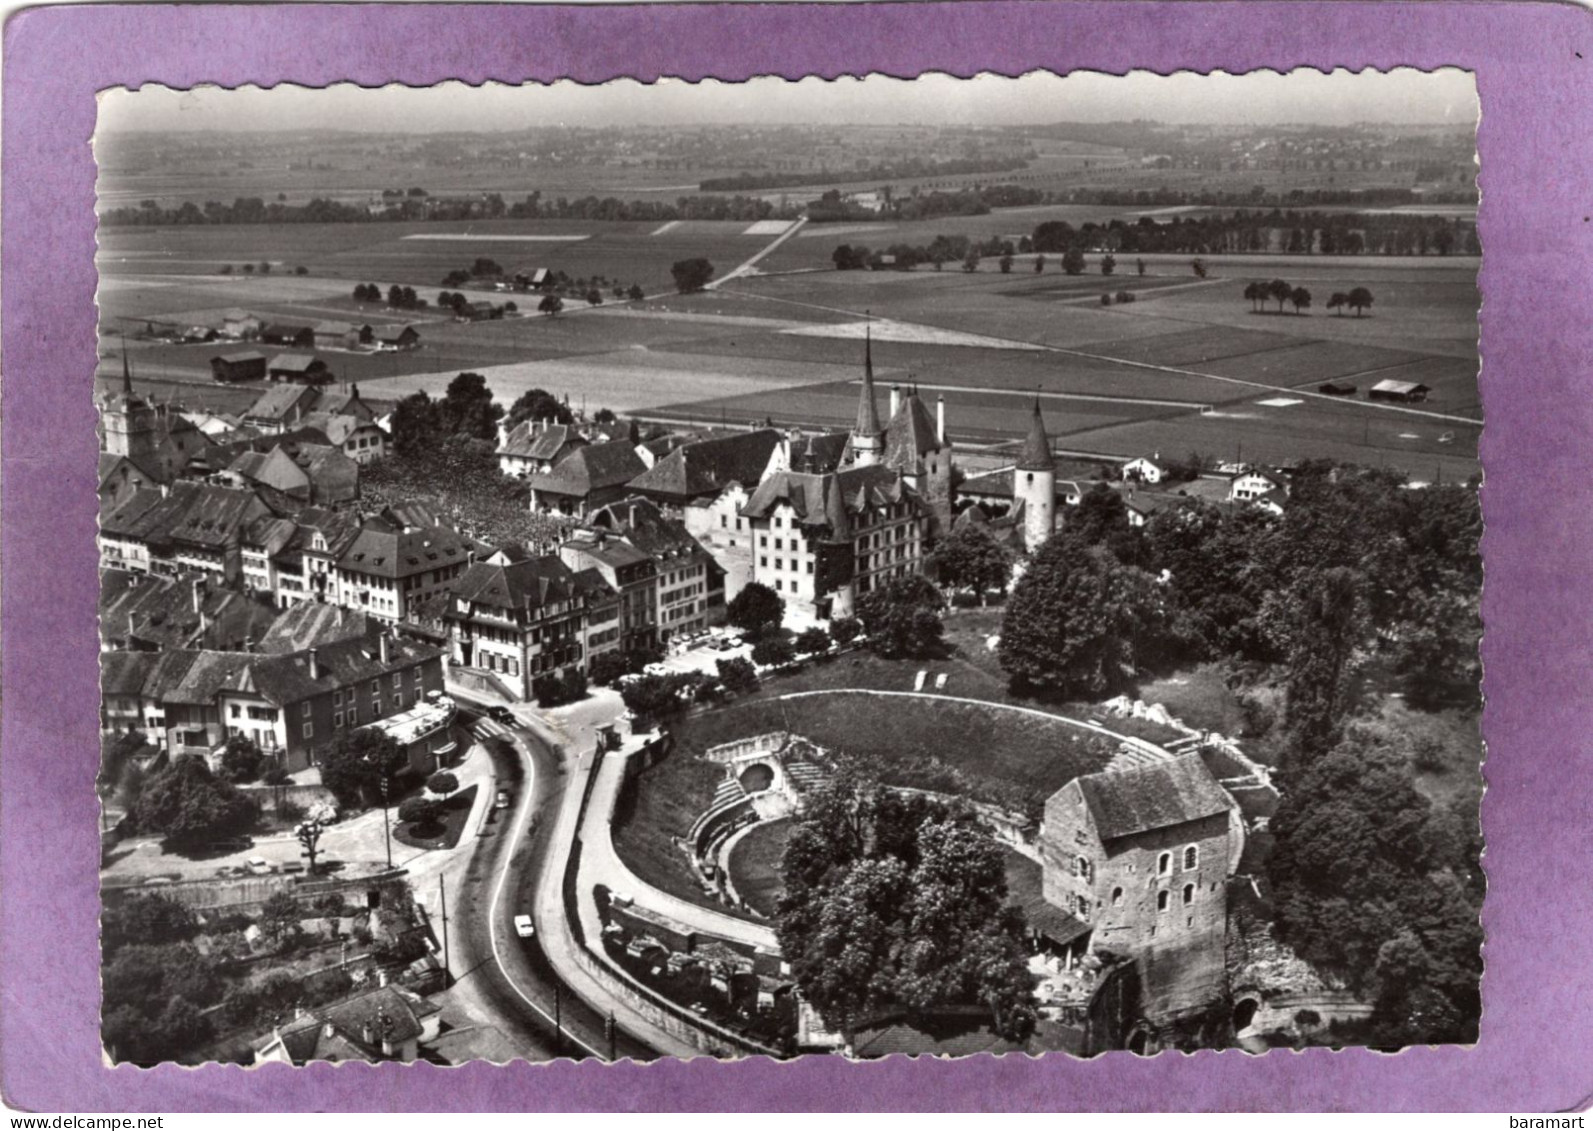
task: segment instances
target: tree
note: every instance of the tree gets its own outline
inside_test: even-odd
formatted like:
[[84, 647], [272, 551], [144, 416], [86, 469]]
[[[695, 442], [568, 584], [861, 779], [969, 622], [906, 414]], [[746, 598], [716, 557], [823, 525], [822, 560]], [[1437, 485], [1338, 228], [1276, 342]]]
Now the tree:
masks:
[[383, 783], [390, 785], [406, 764], [403, 750], [390, 735], [378, 728], [367, 727], [343, 731], [322, 753], [320, 763], [322, 782], [337, 798], [344, 807], [351, 808], [367, 804], [380, 797]]
[[1035, 1026], [1021, 912], [1004, 907], [1007, 891], [1001, 850], [975, 827], [954, 818], [941, 803], [921, 796], [908, 797], [861, 783], [844, 767], [830, 782], [812, 792], [780, 861], [785, 890], [779, 902], [777, 935], [803, 995], [833, 1024], [844, 1027], [875, 1010], [894, 1006], [923, 1017], [942, 1007], [978, 1004], [990, 1010], [992, 1025], [1008, 1039], [1023, 1040]]
[[872, 589], [857, 602], [858, 618], [869, 636], [869, 647], [884, 657], [922, 657], [936, 654], [941, 646], [943, 631], [941, 612], [944, 602], [938, 589], [924, 577], [913, 575]]
[[[219, 269], [219, 273], [223, 275], [230, 275], [233, 271], [233, 265], [229, 263], [227, 264], [223, 264]], [[357, 299], [358, 295], [355, 296]]]
[[672, 278], [678, 292], [684, 294], [703, 290], [713, 278], [714, 270], [710, 261], [705, 258], [698, 257], [675, 262], [671, 269]]
[[1243, 296], [1246, 300], [1251, 302], [1253, 312], [1257, 312], [1259, 308], [1259, 303], [1265, 299], [1265, 290], [1262, 284], [1253, 281], [1245, 285]]
[[108, 957], [123, 946], [133, 944], [164, 944], [186, 942], [198, 933], [198, 922], [193, 912], [184, 904], [161, 895], [132, 893], [115, 902], [106, 901], [101, 914], [101, 938], [104, 954]]
[[1346, 304], [1355, 310], [1357, 318], [1361, 317], [1363, 310], [1372, 306], [1374, 301], [1372, 293], [1366, 287], [1356, 287], [1349, 292], [1346, 298]]
[[226, 781], [237, 784], [253, 781], [259, 776], [263, 756], [257, 744], [247, 737], [240, 735], [228, 736], [221, 756], [219, 774]]
[[642, 301], [646, 297], [642, 288], [636, 284], [632, 284], [626, 293], [626, 297], [631, 301]]
[[1114, 273], [1116, 265], [1116, 259], [1111, 253], [1104, 255], [1100, 262], [1100, 271], [1103, 276], [1109, 276]]
[[485, 440], [496, 439], [498, 421], [504, 414], [502, 407], [496, 403], [484, 377], [480, 373], [466, 372], [458, 374], [449, 384], [444, 398], [437, 403], [437, 417], [441, 431], [448, 434], [463, 435]]
[[726, 691], [738, 694], [749, 693], [757, 689], [759, 681], [755, 666], [751, 661], [744, 657], [730, 657], [716, 659], [717, 673], [720, 681]]
[[754, 637], [762, 636], [779, 628], [784, 618], [785, 604], [782, 598], [766, 585], [758, 582], [749, 582], [727, 606], [726, 615], [729, 623]]
[[1071, 276], [1077, 276], [1082, 274], [1086, 267], [1086, 261], [1082, 251], [1075, 247], [1069, 247], [1062, 253], [1061, 264], [1064, 272]]
[[1136, 267], [1137, 275], [1143, 277], [1146, 273], [1146, 266], [1145, 261], [1142, 259], [1136, 259]]
[[160, 834], [174, 843], [188, 843], [242, 832], [252, 825], [257, 816], [256, 804], [229, 783], [214, 777], [203, 758], [180, 757], [146, 782], [133, 810], [133, 817], [139, 828], [147, 832]]
[[556, 295], [549, 293], [542, 298], [538, 305], [538, 310], [546, 316], [557, 316], [564, 308], [563, 300]]
[[840, 646], [844, 647], [852, 643], [862, 633], [862, 625], [855, 617], [839, 617], [831, 619], [830, 626], [830, 633], [832, 637]]
[[269, 261], [262, 261], [260, 264], [258, 269], [260, 274], [269, 274], [273, 268]]
[[998, 261], [999, 270], [1003, 274], [1009, 274], [1012, 269], [1014, 261], [1013, 255], [1009, 253], [1001, 256]]
[[974, 248], [970, 248], [964, 256], [962, 266], [964, 271], [968, 273], [978, 272], [981, 259], [981, 256], [978, 250]]
[[278, 891], [264, 902], [260, 909], [259, 925], [262, 933], [273, 946], [279, 949], [291, 943], [300, 933], [300, 921], [304, 914], [297, 900], [286, 891]]
[[810, 626], [797, 635], [793, 642], [796, 653], [803, 655], [818, 655], [828, 652], [833, 642], [829, 634], [820, 626]]
[[1154, 580], [1143, 571], [1120, 563], [1105, 547], [1092, 546], [1071, 531], [1049, 539], [1036, 554], [1016, 586], [1005, 612], [997, 651], [999, 662], [1017, 688], [1043, 690], [1058, 694], [1097, 697], [1133, 687], [1141, 658], [1161, 639], [1165, 613]]
[[317, 866], [316, 862], [319, 854], [319, 844], [325, 827], [317, 820], [303, 822], [296, 826], [294, 832], [307, 860], [307, 871], [310, 876], [315, 876]]
[[1114, 534], [1129, 529], [1127, 505], [1122, 494], [1103, 483], [1097, 483], [1082, 494], [1079, 504], [1068, 517], [1068, 528], [1071, 533], [1086, 543], [1097, 544], [1108, 541]]
[[1045, 254], [1037, 254], [1033, 262], [1033, 267], [1034, 273], [1039, 274], [1043, 273], [1047, 261]]
[[569, 425], [574, 422], [573, 413], [569, 406], [544, 389], [533, 388], [520, 395], [510, 408], [504, 423], [511, 430], [527, 420]]
[[1326, 303], [1326, 308], [1335, 311], [1337, 315], [1341, 317], [1343, 308], [1348, 305], [1348, 298], [1346, 294], [1342, 292], [1335, 292], [1331, 294]]
[[453, 773], [448, 771], [439, 771], [427, 779], [426, 786], [428, 792], [445, 798], [459, 789], [458, 777]]
[[777, 667], [790, 663], [795, 659], [796, 653], [790, 641], [780, 635], [765, 635], [755, 643], [751, 653], [752, 662], [761, 667]]
[[1292, 288], [1289, 298], [1290, 303], [1294, 306], [1297, 315], [1310, 306], [1312, 301], [1311, 291], [1302, 286]]
[[686, 709], [691, 697], [705, 677], [699, 672], [688, 673], [644, 674], [628, 681], [621, 690], [622, 700], [629, 711], [644, 720], [664, 721], [681, 713]]
[[1012, 563], [1008, 551], [995, 541], [984, 527], [967, 526], [944, 538], [936, 548], [933, 557], [940, 581], [949, 587], [970, 589], [982, 598], [991, 589], [1004, 592], [1011, 573]]
[[595, 306], [603, 304], [602, 292], [595, 287], [588, 289], [584, 297], [589, 306]]
[[1275, 279], [1267, 285], [1267, 296], [1278, 303], [1278, 311], [1281, 315], [1284, 303], [1289, 300], [1293, 292], [1293, 288], [1285, 281], [1281, 279]]
[[425, 391], [419, 391], [399, 400], [390, 421], [395, 453], [401, 456], [411, 456], [432, 451], [438, 442], [441, 426], [437, 405]]
[[621, 677], [632, 672], [632, 666], [627, 656], [621, 652], [612, 650], [593, 656], [589, 662], [589, 674], [593, 683], [602, 686], [609, 686]]
[[401, 803], [398, 810], [398, 820], [416, 829], [432, 829], [438, 825], [443, 811], [443, 805], [435, 799], [417, 796], [408, 798]]
[[1290, 593], [1294, 610], [1288, 666], [1286, 723], [1292, 738], [1295, 761], [1317, 756], [1335, 744], [1355, 692], [1356, 655], [1367, 633], [1363, 574], [1342, 565], [1303, 574]]
[[1191, 268], [1194, 274], [1199, 278], [1203, 279], [1207, 277], [1208, 269], [1204, 260], [1197, 257], [1191, 260]]

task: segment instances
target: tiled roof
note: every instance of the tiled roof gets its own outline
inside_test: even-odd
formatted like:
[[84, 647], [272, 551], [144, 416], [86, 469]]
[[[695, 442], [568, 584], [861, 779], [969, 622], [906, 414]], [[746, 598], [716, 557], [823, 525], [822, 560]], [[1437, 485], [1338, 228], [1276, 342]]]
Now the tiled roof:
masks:
[[883, 462], [886, 467], [913, 475], [921, 468], [923, 455], [940, 449], [942, 445], [937, 436], [936, 423], [914, 389], [909, 392], [886, 428], [886, 442]]
[[259, 482], [286, 492], [306, 489], [307, 483], [304, 473], [279, 446], [272, 448], [269, 452], [249, 451], [240, 454], [229, 467], [229, 471], [250, 480]]
[[581, 588], [573, 572], [558, 557], [549, 555], [498, 566], [476, 561], [453, 585], [454, 598], [503, 609], [520, 610], [537, 609], [550, 602], [575, 600]]
[[299, 385], [277, 385], [264, 391], [244, 415], [248, 418], [277, 422], [289, 419], [296, 408], [303, 412], [308, 412], [315, 405], [320, 394], [314, 387]]
[[235, 648], [265, 632], [276, 612], [267, 605], [233, 590], [214, 586], [190, 575], [176, 580], [109, 569], [101, 574], [100, 611], [103, 636], [108, 640], [127, 640], [165, 648]]
[[263, 656], [256, 654], [248, 655], [248, 681], [239, 689], [252, 690], [278, 706], [294, 703], [337, 689], [345, 688], [442, 657], [442, 650], [401, 638], [389, 640], [389, 661], [382, 662], [377, 642], [363, 638], [336, 642], [316, 649], [318, 678], [310, 678], [308, 651]]
[[703, 552], [702, 547], [688, 531], [682, 521], [666, 516], [652, 500], [637, 496], [606, 505], [593, 513], [590, 519], [591, 526], [615, 532], [643, 552], [657, 559]]
[[316, 602], [303, 602], [280, 613], [258, 640], [258, 651], [267, 654], [289, 653], [349, 640], [367, 639], [379, 631], [379, 625], [362, 611]]
[[422, 528], [399, 532], [367, 524], [338, 560], [338, 568], [364, 575], [398, 579], [450, 566], [465, 560], [469, 553], [464, 539], [454, 531], [441, 527]]
[[249, 350], [217, 355], [212, 361], [219, 360], [229, 363], [240, 363], [249, 361], [264, 360], [266, 355], [258, 351]]
[[282, 354], [273, 359], [268, 367], [273, 371], [306, 372], [313, 367], [319, 365], [324, 367], [324, 362], [314, 355], [300, 354]]
[[684, 501], [697, 496], [717, 493], [734, 481], [748, 486], [759, 482], [781, 437], [775, 429], [762, 429], [689, 443], [670, 453], [632, 481], [634, 489], [665, 497], [673, 501]]
[[1092, 815], [1098, 834], [1103, 841], [1149, 830], [1171, 827], [1228, 812], [1229, 800], [1199, 755], [1190, 755], [1159, 763], [1115, 772], [1105, 772], [1081, 776], [1076, 783]]
[[440, 1011], [440, 1007], [399, 986], [382, 986], [322, 1007], [277, 1028], [260, 1049], [267, 1054], [279, 1045], [292, 1062], [300, 1064], [312, 1061], [380, 1060], [382, 1043], [397, 1046], [422, 1035], [424, 1020]]
[[182, 481], [172, 485], [168, 496], [154, 489], [141, 489], [102, 521], [102, 531], [110, 535], [146, 540], [174, 539], [206, 547], [225, 547], [239, 532], [242, 527], [269, 512], [253, 491]]
[[977, 1008], [964, 1010], [946, 1010], [933, 1017], [912, 1020], [899, 1016], [861, 1024], [853, 1031], [852, 1048], [857, 1058], [877, 1058], [894, 1054], [957, 1057], [986, 1052], [997, 1054], [1022, 1050], [1026, 1047], [1003, 1037], [993, 1029], [988, 1009]]
[[827, 475], [816, 475], [794, 472], [782, 472], [772, 476], [757, 487], [740, 513], [747, 517], [764, 519], [781, 503], [791, 506], [798, 522], [810, 526], [835, 526], [843, 517], [847, 520], [872, 508], [907, 501], [916, 502], [917, 498], [905, 485], [898, 473], [879, 465], [866, 465]]
[[822, 473], [835, 471], [839, 468], [850, 438], [847, 432], [828, 432], [799, 437], [790, 442], [790, 467], [794, 470]]
[[548, 473], [534, 476], [527, 481], [534, 490], [582, 498], [596, 491], [625, 484], [647, 470], [632, 446], [626, 440], [578, 447], [558, 462]]
[[504, 446], [498, 449], [498, 454], [545, 461], [553, 460], [571, 444], [582, 445], [586, 442], [571, 425], [557, 424], [544, 425], [526, 419], [509, 432]]
[[1044, 424], [1038, 396], [1033, 405], [1029, 430], [1018, 458], [1016, 469], [1026, 471], [1039, 471], [1054, 470], [1055, 462], [1050, 443]]

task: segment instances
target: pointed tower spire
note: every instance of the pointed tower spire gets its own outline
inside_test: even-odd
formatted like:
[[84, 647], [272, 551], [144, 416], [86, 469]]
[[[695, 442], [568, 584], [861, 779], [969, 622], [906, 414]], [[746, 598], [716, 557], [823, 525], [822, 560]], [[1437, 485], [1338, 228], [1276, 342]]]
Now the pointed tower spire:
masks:
[[1030, 427], [1018, 460], [1017, 469], [1024, 471], [1054, 471], [1055, 463], [1048, 435], [1045, 429], [1038, 394], [1033, 403]]
[[122, 334], [122, 343], [123, 379], [122, 391], [129, 396], [133, 395], [133, 389], [130, 371], [130, 364], [125, 341], [125, 334]]
[[871, 324], [865, 324], [865, 367], [857, 416], [851, 442], [856, 463], [865, 465], [877, 463], [882, 447], [882, 429], [879, 419], [875, 397], [871, 348]]

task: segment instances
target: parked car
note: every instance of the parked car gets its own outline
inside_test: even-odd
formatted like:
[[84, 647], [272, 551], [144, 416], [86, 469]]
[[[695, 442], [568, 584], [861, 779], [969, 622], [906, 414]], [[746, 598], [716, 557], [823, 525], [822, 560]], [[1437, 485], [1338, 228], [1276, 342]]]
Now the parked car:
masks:
[[507, 788], [500, 788], [497, 793], [496, 804], [496, 808], [501, 810], [510, 808], [512, 804], [512, 794]]
[[517, 935], [522, 938], [530, 938], [535, 934], [531, 918], [527, 913], [514, 916], [513, 922]]
[[502, 724], [512, 726], [517, 725], [518, 720], [511, 710], [507, 706], [496, 704], [489, 707], [487, 713], [489, 718]]
[[256, 856], [248, 859], [246, 863], [247, 870], [252, 874], [257, 875], [266, 875], [272, 873], [272, 867], [269, 862], [263, 858]]

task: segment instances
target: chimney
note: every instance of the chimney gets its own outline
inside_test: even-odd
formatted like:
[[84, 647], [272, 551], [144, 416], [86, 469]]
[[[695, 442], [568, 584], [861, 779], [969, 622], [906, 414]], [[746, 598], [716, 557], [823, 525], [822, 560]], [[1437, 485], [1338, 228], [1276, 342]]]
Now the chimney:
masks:
[[193, 611], [201, 614], [206, 594], [206, 585], [203, 577], [195, 579], [191, 587]]
[[345, 607], [340, 604], [336, 606], [336, 624], [341, 627], [345, 621]]
[[253, 636], [245, 638], [243, 645], [243, 651], [250, 654], [254, 653], [256, 646], [256, 642]]
[[389, 634], [384, 631], [379, 636], [379, 650], [380, 662], [384, 665], [391, 663], [391, 643]]
[[946, 439], [945, 424], [945, 400], [943, 395], [937, 396], [937, 441], [944, 445]]
[[893, 419], [898, 413], [900, 402], [900, 388], [899, 384], [893, 384], [890, 389], [889, 394], [889, 417]]
[[311, 647], [308, 651], [308, 672], [311, 680], [318, 680], [320, 675], [320, 668], [318, 656], [318, 649]]

